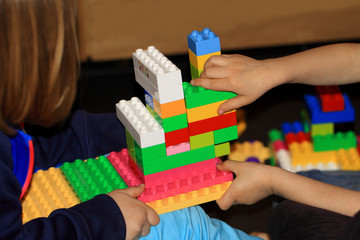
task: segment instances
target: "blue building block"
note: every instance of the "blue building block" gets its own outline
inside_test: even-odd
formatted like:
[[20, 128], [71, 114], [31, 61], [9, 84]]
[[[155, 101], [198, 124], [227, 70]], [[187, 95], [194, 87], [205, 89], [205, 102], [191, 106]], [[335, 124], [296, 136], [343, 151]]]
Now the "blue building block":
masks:
[[355, 112], [353, 107], [348, 96], [345, 94], [342, 96], [344, 97], [344, 101], [345, 107], [343, 111], [326, 112], [322, 112], [322, 108], [318, 98], [314, 95], [305, 95], [305, 98], [306, 106], [309, 112], [309, 116], [311, 121], [311, 123], [331, 123], [329, 122], [335, 123], [339, 123], [354, 122], [355, 120]]
[[284, 135], [288, 134], [289, 133], [294, 133], [296, 134], [300, 132], [304, 132], [303, 124], [301, 122], [297, 121], [293, 122], [295, 123], [290, 123], [286, 122], [282, 124], [282, 130]]
[[145, 100], [146, 104], [148, 104], [153, 110], [154, 108], [153, 101], [153, 97], [145, 90], [144, 89], [145, 95]]
[[220, 51], [220, 41], [219, 37], [214, 34], [209, 28], [205, 28], [200, 32], [196, 31], [192, 31], [188, 36], [188, 47], [195, 55], [199, 56], [211, 53]]

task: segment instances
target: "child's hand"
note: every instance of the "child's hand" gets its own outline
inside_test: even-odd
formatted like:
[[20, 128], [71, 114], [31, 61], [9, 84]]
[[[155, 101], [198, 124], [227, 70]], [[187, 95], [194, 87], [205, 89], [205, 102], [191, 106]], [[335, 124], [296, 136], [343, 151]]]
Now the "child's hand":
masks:
[[151, 208], [144, 203], [136, 199], [144, 190], [145, 186], [143, 184], [136, 187], [132, 187], [127, 189], [121, 190], [115, 190], [107, 194], [113, 198], [118, 205], [122, 213], [125, 220], [126, 226], [126, 239], [138, 239], [142, 236], [148, 235], [150, 231], [150, 226], [159, 224], [160, 219], [157, 213]]
[[269, 66], [270, 60], [257, 60], [241, 55], [237, 55], [219, 55], [211, 56], [204, 65], [204, 70], [201, 74], [200, 78], [191, 80], [191, 84], [195, 86], [200, 86], [208, 89], [220, 91], [230, 91], [238, 94], [239, 95], [227, 101], [219, 106], [218, 113], [221, 114], [225, 112], [230, 111], [251, 103], [254, 101], [267, 91], [276, 86], [279, 79], [279, 73]]
[[266, 197], [274, 193], [271, 186], [270, 176], [271, 172], [274, 167], [262, 164], [257, 163], [245, 162], [240, 162], [229, 160], [225, 161], [217, 166], [219, 170], [226, 171], [230, 171], [235, 173], [236, 177], [233, 182], [228, 189], [221, 198], [217, 200], [217, 203], [221, 209], [226, 210], [235, 204], [245, 204], [249, 205], [253, 204]]

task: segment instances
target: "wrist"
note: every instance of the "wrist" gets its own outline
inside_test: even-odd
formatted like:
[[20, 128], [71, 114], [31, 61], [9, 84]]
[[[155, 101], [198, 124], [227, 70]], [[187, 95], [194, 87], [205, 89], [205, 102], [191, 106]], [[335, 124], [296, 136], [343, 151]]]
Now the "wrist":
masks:
[[273, 88], [283, 84], [290, 83], [292, 80], [292, 71], [287, 64], [286, 60], [282, 58], [273, 58], [264, 60], [264, 61], [265, 66], [269, 69], [269, 75], [271, 79], [273, 79], [271, 88]]

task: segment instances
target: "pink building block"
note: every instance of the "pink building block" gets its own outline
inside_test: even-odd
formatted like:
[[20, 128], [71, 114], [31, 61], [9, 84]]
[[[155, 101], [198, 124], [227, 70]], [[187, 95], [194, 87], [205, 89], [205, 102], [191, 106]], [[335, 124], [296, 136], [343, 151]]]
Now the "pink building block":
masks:
[[140, 185], [138, 184], [144, 183], [144, 176], [136, 164], [131, 158], [128, 153], [128, 149], [122, 149], [122, 151], [120, 152], [111, 152], [107, 157], [108, 159], [122, 178], [128, 186], [128, 187], [135, 186]]
[[190, 143], [188, 142], [183, 142], [185, 143], [181, 143], [176, 145], [170, 146], [166, 148], [167, 156], [173, 155], [176, 154], [183, 152], [190, 151]]
[[166, 182], [160, 185], [151, 187], [146, 186], [146, 188], [142, 195], [139, 196], [138, 199], [146, 203], [147, 203], [162, 199], [189, 192], [196, 190], [231, 181], [233, 180], [233, 174], [230, 172], [224, 172], [217, 169], [214, 171], [210, 171], [207, 173], [202, 173], [198, 175], [181, 178], [178, 175], [176, 180], [172, 182]]

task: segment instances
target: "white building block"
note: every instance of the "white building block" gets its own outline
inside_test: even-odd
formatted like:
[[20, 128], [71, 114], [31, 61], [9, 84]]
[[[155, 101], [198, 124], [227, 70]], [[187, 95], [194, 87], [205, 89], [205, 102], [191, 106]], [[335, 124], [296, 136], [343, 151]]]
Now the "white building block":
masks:
[[130, 101], [123, 100], [119, 101], [116, 105], [116, 113], [118, 118], [122, 123], [127, 130], [139, 145], [142, 148], [144, 148], [164, 143], [165, 139], [164, 130], [146, 108], [144, 104], [137, 97], [133, 97]]
[[154, 86], [139, 70], [136, 69], [134, 70], [135, 74], [136, 80], [149, 94], [161, 104], [179, 100], [184, 98], [184, 96], [182, 84], [178, 85], [172, 85], [165, 88], [161, 89], [161, 91]]
[[149, 46], [146, 50], [141, 49], [137, 49], [135, 53], [133, 53], [133, 60], [134, 68], [140, 71], [141, 74], [157, 88], [160, 92], [167, 88], [171, 86], [182, 86], [182, 78], [180, 69], [178, 68], [157, 49], [153, 46]]

